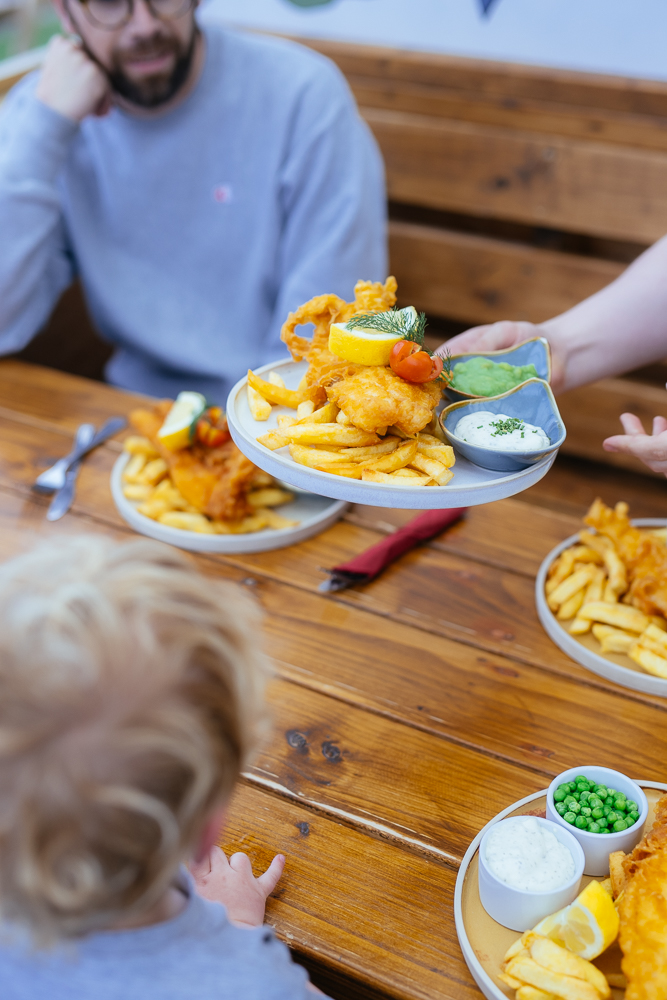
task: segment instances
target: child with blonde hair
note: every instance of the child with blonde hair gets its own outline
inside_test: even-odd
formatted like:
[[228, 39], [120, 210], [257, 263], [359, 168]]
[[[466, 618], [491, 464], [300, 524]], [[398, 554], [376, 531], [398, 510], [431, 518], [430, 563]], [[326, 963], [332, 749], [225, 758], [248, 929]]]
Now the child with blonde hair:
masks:
[[263, 924], [265, 901], [281, 876], [285, 858], [277, 856], [265, 873], [255, 880], [248, 857], [239, 853], [228, 860], [215, 844], [233, 788], [257, 741], [264, 718], [263, 690], [266, 667], [256, 645], [256, 615], [250, 602], [230, 586], [198, 575], [184, 555], [155, 543], [136, 541], [120, 545], [95, 536], [50, 543], [0, 566], [0, 996], [6, 1000], [305, 1000], [312, 990], [304, 970], [292, 962], [288, 951]]

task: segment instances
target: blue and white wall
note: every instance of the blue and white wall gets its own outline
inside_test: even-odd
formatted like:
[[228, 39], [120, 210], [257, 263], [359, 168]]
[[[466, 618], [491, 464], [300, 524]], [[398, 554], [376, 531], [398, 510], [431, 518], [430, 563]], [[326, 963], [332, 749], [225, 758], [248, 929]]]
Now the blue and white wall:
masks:
[[481, 18], [478, 0], [335, 0], [321, 7], [299, 8], [287, 0], [205, 0], [207, 16], [241, 26], [299, 35], [511, 61], [667, 80], [667, 0], [496, 0], [490, 18]]

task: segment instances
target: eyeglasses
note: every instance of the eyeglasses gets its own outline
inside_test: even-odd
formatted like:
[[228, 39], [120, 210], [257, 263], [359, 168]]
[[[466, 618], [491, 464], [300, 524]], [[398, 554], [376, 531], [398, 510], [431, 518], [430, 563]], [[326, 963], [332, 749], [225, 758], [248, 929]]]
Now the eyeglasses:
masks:
[[[114, 30], [125, 26], [133, 17], [135, 0], [78, 0], [87, 18], [94, 26], [108, 30]], [[196, 0], [145, 0], [154, 17], [161, 20], [169, 20], [182, 16], [192, 9], [195, 4]]]

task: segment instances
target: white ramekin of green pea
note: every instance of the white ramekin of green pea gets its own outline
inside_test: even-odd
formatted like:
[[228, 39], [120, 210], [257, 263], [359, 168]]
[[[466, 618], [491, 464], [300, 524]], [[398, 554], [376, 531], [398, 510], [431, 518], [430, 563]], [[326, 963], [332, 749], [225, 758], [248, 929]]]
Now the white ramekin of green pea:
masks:
[[615, 851], [629, 852], [641, 838], [648, 813], [648, 802], [644, 793], [637, 783], [618, 771], [593, 765], [585, 765], [564, 772], [552, 781], [547, 793], [547, 818], [561, 826], [568, 828], [581, 845], [586, 859], [585, 875], [606, 876], [609, 872], [609, 854]]

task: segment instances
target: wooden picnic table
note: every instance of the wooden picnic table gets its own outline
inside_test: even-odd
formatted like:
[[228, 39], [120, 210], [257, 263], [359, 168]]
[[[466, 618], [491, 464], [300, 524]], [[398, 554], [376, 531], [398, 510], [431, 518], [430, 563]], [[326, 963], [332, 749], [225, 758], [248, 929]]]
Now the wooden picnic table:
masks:
[[[221, 845], [249, 853], [257, 871], [279, 850], [288, 856], [285, 874], [268, 907], [268, 919], [332, 998], [421, 1000], [479, 1000], [458, 946], [452, 913], [456, 872], [469, 842], [491, 817], [514, 800], [547, 786], [552, 777], [570, 766], [597, 761], [642, 779], [665, 780], [667, 701], [615, 686], [581, 668], [551, 643], [537, 621], [533, 593], [535, 572], [547, 551], [579, 527], [581, 514], [598, 493], [608, 502], [628, 499], [636, 516], [667, 516], [665, 483], [639, 475], [560, 459], [544, 481], [520, 497], [476, 508], [439, 538], [407, 555], [369, 586], [325, 596], [317, 592], [326, 568], [360, 552], [415, 513], [357, 506], [323, 535], [290, 548], [264, 554], [196, 557], [201, 569], [250, 590], [264, 610], [266, 643], [277, 673], [270, 689], [273, 732], [236, 792]], [[77, 424], [128, 412], [138, 399], [103, 384], [11, 360], [0, 362], [0, 558], [4, 559], [51, 535], [89, 532], [127, 540], [133, 533], [115, 511], [109, 488], [110, 471], [122, 445], [113, 440], [85, 460], [72, 512], [54, 525], [45, 520], [47, 501], [29, 491], [36, 474], [67, 451]]]

